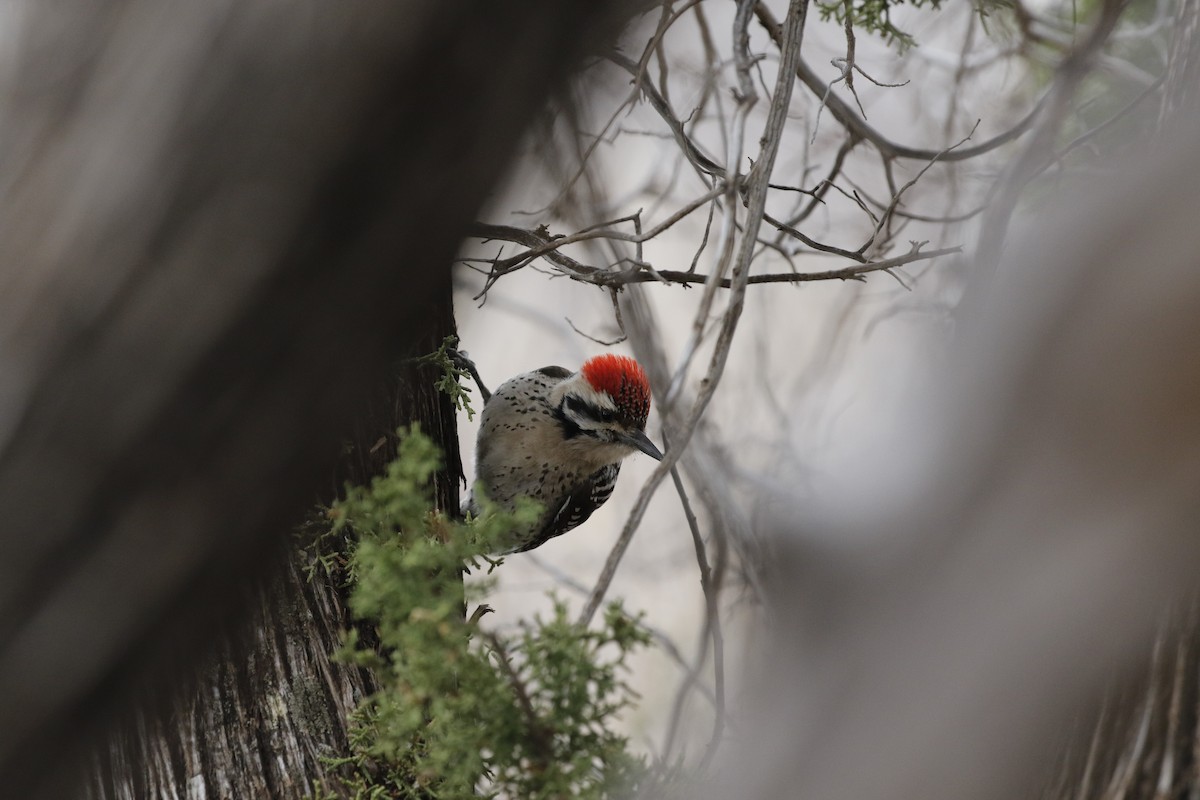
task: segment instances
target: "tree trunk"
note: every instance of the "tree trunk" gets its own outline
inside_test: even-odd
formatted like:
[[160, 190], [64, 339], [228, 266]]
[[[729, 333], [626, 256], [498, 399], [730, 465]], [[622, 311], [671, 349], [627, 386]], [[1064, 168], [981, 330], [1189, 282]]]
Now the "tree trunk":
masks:
[[1177, 605], [1164, 617], [1141, 673], [1112, 681], [1096, 713], [1081, 722], [1044, 796], [1056, 800], [1132, 800], [1200, 797], [1200, 727], [1200, 597]]
[[1178, 0], [1170, 36], [1170, 43], [1160, 109], [1160, 125], [1166, 125], [1180, 111], [1195, 114], [1200, 100], [1200, 0]]
[[[1006, 798], [1035, 796], [1133, 798], [1196, 796], [1196, 642], [1174, 645], [1161, 635], [1164, 610], [1191, 601], [1200, 567], [1197, 491], [1200, 481], [1200, 238], [1193, 210], [1200, 206], [1200, 126], [1178, 123], [1154, 154], [1056, 197], [1052, 212], [1021, 232], [989, 292], [987, 308], [963, 326], [959, 347], [924, 403], [906, 402], [874, 456], [882, 461], [842, 473], [847, 485], [876, 487], [903, 473], [893, 492], [864, 493], [857, 508], [840, 495], [843, 515], [803, 508], [781, 490], [758, 504], [780, 520], [773, 599], [780, 622], [743, 703], [748, 735], [700, 794], [712, 798]], [[1082, 733], [1075, 763], [1086, 763], [1090, 734], [1096, 730], [1098, 758], [1089, 783], [1078, 765], [1050, 792], [1046, 788], [1069, 726]], [[1153, 650], [1154, 690], [1114, 692], [1112, 679], [1143, 671]]]
[[[1176, 604], [1163, 618], [1140, 675], [1115, 677], [1096, 713], [1082, 721], [1043, 796], [1057, 800], [1166, 800], [1170, 798], [1200, 799], [1200, 596]], [[1175, 9], [1161, 98], [1159, 125], [1165, 131], [1200, 111], [1200, 1], [1179, 0]]]
[[[168, 796], [259, 797], [235, 782], [240, 768], [274, 792], [319, 778], [320, 734], [306, 727], [341, 719], [367, 681], [331, 666], [317, 688], [302, 681], [305, 668], [319, 674], [344, 615], [326, 588], [300, 585], [294, 566], [246, 607], [244, 585], [263, 586], [284, 538], [330, 481], [341, 441], [395, 355], [430, 333], [423, 321], [465, 230], [500, 175], [531, 115], [574, 66], [614, 36], [620, 18], [611, 4], [541, 0], [516, 9], [488, 2], [445, 3], [434, 0], [361, 0], [352, 7], [305, 0], [184, 2], [166, 11], [158, 0], [110, 0], [68, 5], [31, 0], [6, 17], [0, 106], [0, 370], [0, 783], [7, 797], [70, 797], [95, 742], [130, 705], [164, 702], [180, 717], [145, 715], [100, 759], [92, 789], [148, 789], [143, 772]], [[248, 643], [210, 643], [222, 619], [267, 615]], [[277, 705], [239, 706], [260, 686], [324, 710], [307, 716]], [[214, 665], [203, 703], [182, 686], [206, 658]], [[337, 753], [345, 732], [335, 725], [322, 745]], [[271, 750], [289, 736], [294, 749]]]
[[[108, 800], [169, 797], [206, 798], [295, 798], [339, 790], [338, 769], [331, 759], [349, 755], [347, 735], [351, 711], [377, 687], [371, 671], [337, 662], [334, 657], [352, 620], [347, 612], [344, 576], [310, 570], [314, 558], [302, 548], [292, 548], [281, 557], [281, 568], [271, 581], [247, 588], [247, 618], [219, 637], [196, 675], [186, 676], [165, 695], [140, 703], [94, 757], [87, 797]], [[365, 483], [396, 455], [397, 428], [415, 422], [435, 439], [446, 455], [446, 467], [434, 476], [435, 497], [440, 510], [458, 510], [461, 472], [454, 403], [434, 386], [439, 370], [407, 361], [373, 395], [367, 412], [357, 421], [337, 482]], [[429, 353], [455, 331], [449, 273], [443, 273], [441, 295], [412, 354]]]

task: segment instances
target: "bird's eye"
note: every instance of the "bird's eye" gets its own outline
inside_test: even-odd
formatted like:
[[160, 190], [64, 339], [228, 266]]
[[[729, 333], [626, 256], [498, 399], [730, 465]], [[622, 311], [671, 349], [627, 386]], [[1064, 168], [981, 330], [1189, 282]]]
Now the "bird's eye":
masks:
[[593, 405], [582, 399], [572, 396], [567, 396], [564, 401], [567, 408], [576, 415], [580, 417], [602, 423], [609, 423], [617, 419], [617, 415], [615, 411]]

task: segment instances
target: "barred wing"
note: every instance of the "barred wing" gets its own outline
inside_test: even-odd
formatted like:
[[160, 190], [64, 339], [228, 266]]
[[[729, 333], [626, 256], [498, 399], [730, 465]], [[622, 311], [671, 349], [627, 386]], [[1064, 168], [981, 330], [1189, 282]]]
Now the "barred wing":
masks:
[[586, 521], [596, 509], [608, 500], [612, 493], [619, 472], [620, 464], [615, 463], [606, 466], [594, 473], [586, 480], [572, 489], [554, 514], [532, 539], [508, 553], [524, 552], [538, 547], [550, 539], [562, 535]]

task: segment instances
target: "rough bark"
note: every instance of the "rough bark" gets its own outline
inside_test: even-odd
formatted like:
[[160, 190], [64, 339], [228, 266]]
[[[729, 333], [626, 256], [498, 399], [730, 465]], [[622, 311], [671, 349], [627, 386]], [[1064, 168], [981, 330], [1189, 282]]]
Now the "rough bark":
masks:
[[[116, 800], [167, 797], [207, 798], [240, 797], [298, 798], [321, 791], [339, 793], [339, 771], [332, 759], [347, 755], [350, 715], [362, 699], [377, 688], [372, 672], [335, 661], [344, 630], [357, 623], [347, 612], [344, 576], [309, 570], [314, 556], [301, 546], [282, 553], [282, 568], [269, 581], [246, 589], [245, 618], [219, 637], [194, 675], [182, 675], [165, 696], [141, 698], [94, 756], [86, 796]], [[400, 359], [395, 375], [383, 381], [358, 419], [336, 482], [363, 483], [395, 456], [398, 426], [418, 422], [448, 455], [445, 468], [435, 476], [434, 487], [438, 508], [457, 510], [461, 473], [454, 404], [434, 387], [438, 370]], [[412, 354], [429, 353], [454, 332], [449, 273], [443, 273], [442, 289]], [[301, 533], [298, 544], [309, 544]]]
[[1160, 124], [1165, 125], [1180, 111], [1195, 113], [1200, 99], [1200, 0], [1177, 0], [1174, 23], [1170, 35], [1170, 42], [1160, 110]]
[[[1113, 677], [1097, 705], [1078, 720], [1043, 796], [1055, 800], [1166, 800], [1170, 798], [1200, 798], [1200, 596], [1183, 597], [1164, 614], [1141, 665]], [[1200, 114], [1200, 1], [1178, 0], [1169, 37], [1169, 49], [1161, 96], [1159, 126], [1164, 133]]]
[[1079, 720], [1055, 776], [1042, 796], [1058, 800], [1148, 800], [1200, 796], [1200, 763], [1198, 759], [1200, 712], [1200, 601], [1194, 599], [1177, 604], [1163, 619], [1145, 663], [1131, 674], [1114, 678], [1094, 712]]
[[330, 777], [327, 759], [346, 754], [347, 716], [374, 687], [369, 673], [334, 663], [330, 657], [337, 647], [343, 611], [339, 594], [324, 581], [309, 583], [297, 559], [292, 559], [283, 575], [254, 592], [246, 609], [254, 623], [252, 631], [220, 636], [197, 676], [182, 676], [180, 687], [148, 704], [135, 697], [135, 709], [95, 756], [85, 796], [93, 798], [172, 798], [303, 797]]
[[[7, 797], [68, 795], [93, 742], [135, 698], [166, 697], [207, 651], [221, 618], [248, 618], [241, 588], [267, 573], [280, 543], [329, 482], [341, 442], [388, 363], [421, 335], [421, 319], [464, 231], [502, 170], [526, 122], [556, 83], [616, 27], [611, 4], [546, 0], [515, 9], [492, 3], [385, 0], [340, 4], [287, 0], [162, 4], [156, 0], [114, 0], [68, 5], [36, 1], [6, 19], [7, 61], [0, 103], [0, 360], [5, 376], [0, 402], [0, 780]], [[228, 751], [273, 760], [251, 729]], [[238, 735], [237, 718], [221, 718], [228, 736]], [[127, 748], [122, 769], [144, 768]], [[174, 762], [160, 769], [182, 778], [188, 770]], [[200, 717], [216, 722], [216, 706], [204, 706]], [[272, 616], [281, 606], [259, 599]]]

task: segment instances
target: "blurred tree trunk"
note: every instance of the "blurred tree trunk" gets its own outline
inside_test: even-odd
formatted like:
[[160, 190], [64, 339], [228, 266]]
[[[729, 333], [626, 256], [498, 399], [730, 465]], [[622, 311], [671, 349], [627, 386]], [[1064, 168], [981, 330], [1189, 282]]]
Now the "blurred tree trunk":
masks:
[[1200, 92], [1200, 0], [1178, 0], [1172, 30], [1160, 110], [1160, 125], [1168, 123], [1179, 112], [1196, 113]]
[[[1140, 674], [1115, 678], [1095, 714], [1081, 722], [1045, 796], [1065, 800], [1166, 800], [1170, 798], [1200, 799], [1200, 596], [1174, 605], [1161, 622]], [[1200, 112], [1200, 1], [1177, 0], [1160, 105], [1159, 126], [1166, 131], [1182, 117]]]
[[[330, 587], [304, 585], [294, 565], [271, 577], [288, 534], [330, 484], [340, 445], [398, 355], [439, 338], [425, 319], [446, 296], [446, 274], [463, 234], [503, 172], [528, 122], [586, 57], [611, 43], [626, 17], [616, 3], [539, 1], [520, 6], [411, 0], [205, 2], [164, 5], [157, 0], [111, 0], [71, 5], [28, 0], [5, 14], [0, 73], [0, 485], [0, 782], [6, 797], [74, 797], [90, 757], [93, 794], [235, 797], [294, 796], [321, 774], [320, 756], [344, 746], [344, 716], [370, 679], [327, 663], [344, 611]], [[408, 416], [429, 419], [420, 393], [382, 406], [357, 438], [360, 444]], [[94, 747], [134, 705], [145, 708], [98, 760]], [[213, 669], [193, 689], [198, 664]]]
[[[246, 619], [220, 635], [196, 675], [185, 675], [164, 695], [145, 699], [130, 712], [121, 727], [94, 756], [86, 796], [97, 799], [178, 797], [297, 798], [339, 791], [338, 770], [332, 759], [349, 754], [347, 735], [350, 716], [361, 700], [377, 688], [371, 671], [334, 661], [344, 631], [355, 623], [346, 609], [345, 575], [310, 569], [313, 558], [301, 533], [300, 546], [281, 555], [282, 566], [269, 582], [245, 588]], [[433, 479], [437, 507], [457, 511], [462, 471], [453, 402], [433, 385], [441, 373], [431, 365], [420, 366], [405, 358], [369, 398], [369, 405], [358, 420], [332, 492], [344, 482], [365, 483], [396, 455], [397, 428], [415, 422], [436, 441], [446, 455], [446, 465]], [[410, 356], [427, 354], [456, 332], [452, 310], [450, 272], [443, 272], [439, 294]]]
[[1196, 600], [1177, 605], [1163, 620], [1141, 673], [1113, 681], [1095, 713], [1080, 724], [1054, 778], [1044, 797], [1082, 800], [1108, 800], [1148, 798], [1194, 798], [1200, 796], [1200, 735], [1200, 605]]

